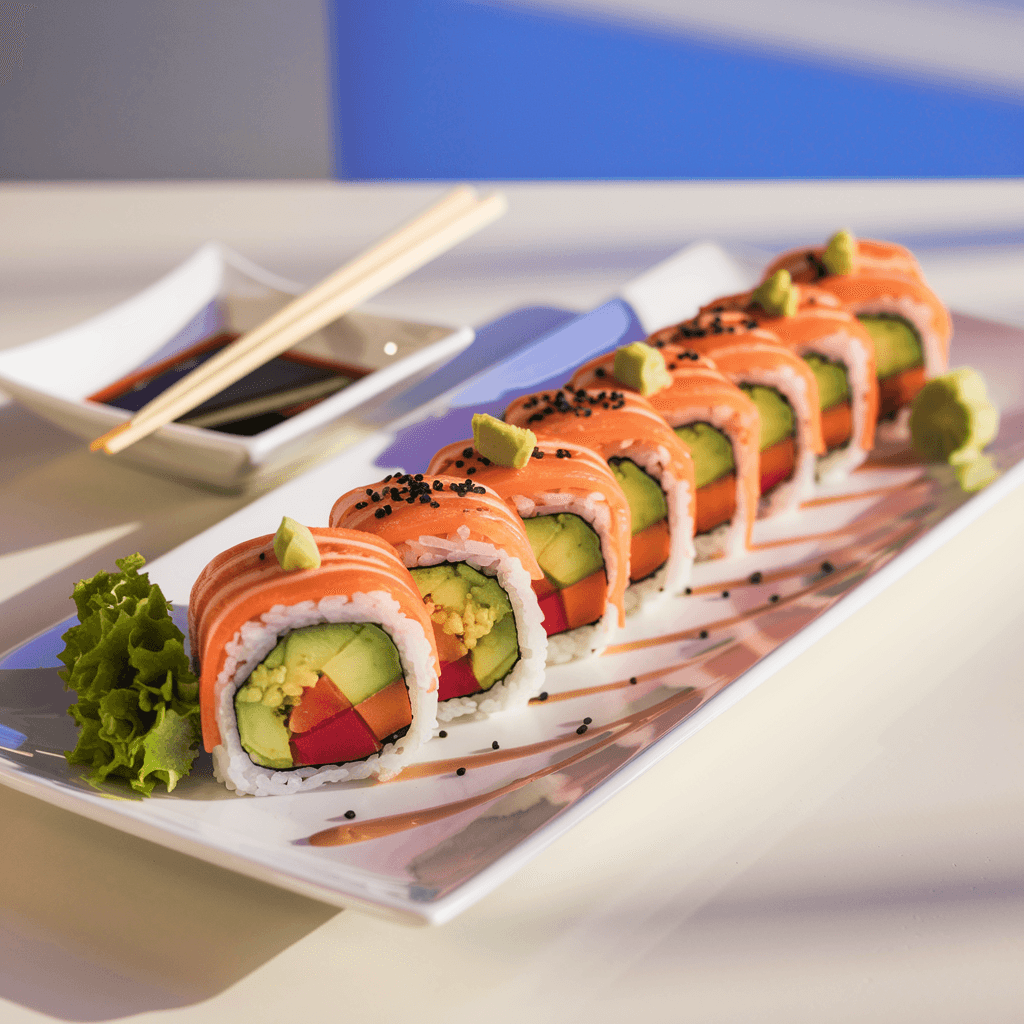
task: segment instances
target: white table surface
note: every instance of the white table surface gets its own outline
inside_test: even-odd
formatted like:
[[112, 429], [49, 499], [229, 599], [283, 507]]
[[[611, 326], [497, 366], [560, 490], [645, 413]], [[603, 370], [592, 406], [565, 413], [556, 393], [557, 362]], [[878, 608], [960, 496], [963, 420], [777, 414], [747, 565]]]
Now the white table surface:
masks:
[[[324, 906], [174, 853], [0, 787], [0, 1022], [131, 1019], [192, 1022], [362, 1020], [409, 1012], [425, 1024], [477, 1021], [851, 1021], [1007, 1022], [1024, 1020], [1024, 704], [1023, 489], [1017, 492], [580, 825], [474, 908], [439, 929], [413, 929]], [[1024, 325], [1024, 183], [512, 184], [507, 219], [379, 298], [377, 309], [476, 324], [529, 302], [589, 309], [639, 272], [689, 241], [708, 237], [770, 249], [824, 238], [838, 226], [913, 243], [936, 290], [956, 309]], [[440, 187], [321, 183], [14, 185], [0, 187], [0, 348], [76, 323], [133, 293], [213, 237], [286, 276], [312, 281], [438, 194]], [[248, 500], [218, 496], [119, 466], [9, 404], [0, 409], [0, 650], [68, 615], [72, 582], [136, 548], [153, 559]]]

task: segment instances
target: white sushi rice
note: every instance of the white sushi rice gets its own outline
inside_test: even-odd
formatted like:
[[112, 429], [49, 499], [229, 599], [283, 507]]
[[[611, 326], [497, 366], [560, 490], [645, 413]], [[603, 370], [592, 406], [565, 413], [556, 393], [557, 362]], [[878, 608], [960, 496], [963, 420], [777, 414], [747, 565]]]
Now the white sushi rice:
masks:
[[669, 558], [663, 566], [652, 575], [627, 587], [625, 598], [625, 609], [628, 617], [669, 597], [681, 593], [689, 583], [695, 554], [693, 509], [694, 498], [688, 481], [676, 479], [667, 469], [670, 463], [670, 455], [664, 446], [639, 443], [630, 439], [622, 441], [621, 449], [608, 457], [629, 459], [659, 482], [666, 499], [668, 511], [667, 516], [671, 541]]
[[[619, 557], [611, 535], [611, 511], [604, 496], [596, 491], [584, 499], [576, 495], [560, 492], [544, 492], [531, 497], [520, 495], [509, 496], [521, 518], [526, 519], [544, 515], [575, 514], [588, 523], [599, 537], [607, 580], [612, 581], [617, 574]], [[618, 608], [608, 601], [602, 618], [596, 622], [548, 637], [546, 661], [550, 665], [562, 664], [597, 654], [604, 650], [618, 626]]]
[[471, 539], [469, 527], [462, 525], [451, 537], [421, 536], [416, 540], [404, 541], [396, 547], [408, 568], [463, 562], [496, 580], [509, 597], [514, 615], [520, 658], [505, 678], [479, 694], [449, 699], [438, 703], [437, 716], [441, 722], [480, 712], [487, 714], [523, 706], [543, 688], [547, 639], [542, 623], [543, 619], [533, 590], [530, 576], [517, 558], [502, 551], [492, 544]]
[[[430, 739], [436, 726], [437, 690], [431, 645], [420, 623], [404, 615], [397, 601], [385, 591], [323, 597], [319, 602], [307, 601], [291, 606], [276, 605], [242, 627], [227, 646], [224, 666], [216, 681], [216, 717], [222, 743], [213, 749], [214, 772], [219, 781], [241, 794], [272, 795], [299, 793], [328, 783], [379, 776], [383, 780], [394, 776], [410, 762], [421, 744]], [[311, 625], [345, 622], [378, 624], [390, 637], [397, 648], [412, 708], [412, 721], [405, 735], [368, 758], [340, 765], [277, 770], [255, 764], [242, 747], [236, 723], [234, 700], [236, 692], [286, 633]]]

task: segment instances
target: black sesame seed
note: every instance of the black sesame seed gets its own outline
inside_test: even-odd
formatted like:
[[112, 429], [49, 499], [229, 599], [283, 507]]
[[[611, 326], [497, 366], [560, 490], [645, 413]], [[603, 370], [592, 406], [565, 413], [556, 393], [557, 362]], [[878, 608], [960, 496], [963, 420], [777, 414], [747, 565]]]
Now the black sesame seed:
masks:
[[779, 594], [772, 594], [769, 599], [770, 603], [777, 603], [780, 599]]
[[548, 700], [549, 695], [547, 691], [544, 691], [539, 694], [537, 699], [542, 702]]
[[723, 590], [722, 593], [722, 597], [727, 599], [730, 595], [730, 591], [728, 590]]
[[344, 817], [349, 820], [355, 819], [357, 813], [353, 810], [349, 810], [345, 812]]
[[583, 735], [587, 730], [587, 725], [580, 725], [575, 732], [579, 735]]
[[756, 572], [752, 573], [749, 579], [751, 584], [760, 584], [763, 580], [763, 574], [757, 570]]
[[493, 741], [491, 745], [491, 746], [493, 750], [497, 750], [499, 749], [499, 745], [498, 741]]
[[637, 677], [633, 676], [629, 679], [630, 686], [631, 685], [636, 685], [637, 683]]
[[457, 776], [464, 776], [466, 773], [466, 767], [459, 767], [456, 771]]
[[830, 561], [825, 561], [821, 563], [821, 571], [828, 574], [834, 571], [834, 566]]
[[707, 630], [701, 630], [698, 635], [700, 639], [707, 639], [709, 634]]
[[446, 738], [448, 734], [446, 730], [440, 730], [438, 734], [439, 738]]
[[587, 717], [583, 719], [583, 724], [585, 725], [589, 725], [592, 723], [593, 719], [591, 717]]
[[692, 595], [693, 592], [691, 587], [687, 586], [684, 590], [684, 595], [688, 595], [686, 596]]

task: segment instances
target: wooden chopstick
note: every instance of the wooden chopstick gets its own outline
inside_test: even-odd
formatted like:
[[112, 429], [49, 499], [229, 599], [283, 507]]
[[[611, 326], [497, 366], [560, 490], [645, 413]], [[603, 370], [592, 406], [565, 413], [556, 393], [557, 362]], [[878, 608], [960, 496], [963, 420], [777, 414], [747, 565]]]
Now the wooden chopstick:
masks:
[[458, 186], [426, 211], [331, 274], [308, 291], [297, 297], [272, 316], [202, 364], [194, 371], [166, 389], [136, 413], [130, 422], [140, 423], [164, 407], [170, 405], [202, 380], [231, 364], [242, 352], [258, 346], [265, 340], [360, 277], [367, 269], [393, 257], [413, 241], [430, 233], [458, 214], [479, 202], [473, 189], [466, 186]]
[[449, 249], [499, 217], [507, 207], [503, 196], [496, 193], [480, 201], [471, 189], [464, 187], [454, 190], [439, 203], [343, 267], [262, 324], [217, 354], [144, 407], [131, 418], [92, 442], [89, 448], [114, 454], [162, 426], [179, 417], [240, 378]]

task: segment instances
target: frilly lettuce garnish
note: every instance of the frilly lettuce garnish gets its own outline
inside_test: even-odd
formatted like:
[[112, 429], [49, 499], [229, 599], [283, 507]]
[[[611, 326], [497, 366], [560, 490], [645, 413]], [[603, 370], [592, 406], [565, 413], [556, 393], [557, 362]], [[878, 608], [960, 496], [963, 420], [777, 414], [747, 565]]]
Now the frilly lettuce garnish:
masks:
[[90, 766], [88, 781], [98, 787], [109, 777], [126, 778], [135, 791], [150, 796], [158, 780], [170, 791], [188, 773], [197, 754], [200, 731], [199, 686], [184, 648], [184, 636], [170, 617], [170, 607], [159, 588], [138, 571], [146, 562], [139, 553], [116, 561], [119, 573], [102, 572], [76, 584], [73, 595], [80, 622], [62, 636], [66, 648], [59, 656], [66, 668], [59, 671], [67, 689], [76, 691], [79, 702], [68, 709], [81, 730], [76, 748], [66, 753], [69, 763]]

